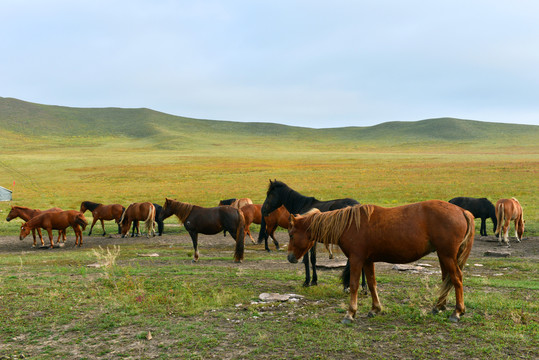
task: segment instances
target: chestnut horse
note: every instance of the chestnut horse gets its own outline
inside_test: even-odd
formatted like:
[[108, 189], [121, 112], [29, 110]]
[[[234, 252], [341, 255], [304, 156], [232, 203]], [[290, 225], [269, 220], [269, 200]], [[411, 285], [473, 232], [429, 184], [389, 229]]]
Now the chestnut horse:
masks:
[[338, 244], [350, 262], [350, 304], [343, 323], [350, 323], [357, 313], [357, 295], [361, 270], [365, 272], [369, 289], [372, 297], [372, 308], [369, 315], [373, 316], [381, 311], [381, 305], [378, 298], [374, 267], [374, 262], [405, 263], [415, 261], [432, 252], [436, 251], [440, 262], [443, 284], [439, 294], [439, 298], [433, 310], [434, 314], [445, 309], [449, 291], [454, 285], [456, 297], [456, 307], [449, 320], [457, 322], [465, 311], [463, 296], [462, 270], [471, 251], [474, 239], [475, 228], [473, 215], [468, 211], [447, 202], [438, 200], [431, 200], [393, 208], [385, 208], [373, 205], [361, 205], [328, 212], [321, 212], [315, 209], [304, 215], [292, 216], [289, 231], [290, 238], [288, 260], [293, 263], [297, 262], [317, 241]]
[[127, 235], [131, 226], [134, 221], [144, 221], [147, 231], [147, 235], [148, 239], [151, 235], [155, 236], [154, 226], [155, 216], [155, 209], [154, 205], [150, 202], [143, 202], [141, 203], [133, 203], [129, 205], [127, 209], [123, 212], [119, 222], [121, 227], [121, 233], [123, 238]]
[[122, 205], [118, 204], [105, 205], [89, 201], [83, 201], [80, 206], [80, 212], [84, 213], [88, 210], [92, 213], [93, 219], [88, 235], [89, 236], [91, 235], [93, 227], [98, 220], [100, 220], [102, 226], [103, 232], [102, 236], [106, 235], [104, 224], [104, 220], [108, 221], [113, 220], [118, 224], [118, 233], [121, 234], [121, 228], [119, 224], [119, 221], [125, 209]]
[[514, 197], [511, 199], [501, 199], [497, 201], [495, 208], [496, 212], [497, 224], [495, 235], [499, 235], [499, 243], [502, 244], [502, 233], [503, 235], [503, 240], [507, 246], [509, 244], [508, 233], [510, 225], [510, 221], [513, 220], [515, 227], [515, 234], [517, 242], [521, 241], [525, 226], [525, 222], [523, 219], [523, 210], [518, 200]]
[[[62, 211], [62, 209], [57, 207], [42, 211], [38, 209], [32, 209], [27, 207], [19, 206], [11, 206], [11, 210], [6, 218], [7, 223], [8, 222], [15, 218], [20, 217], [22, 220], [27, 221], [36, 216], [43, 213], [48, 212], [55, 212]], [[33, 247], [37, 246], [36, 240], [36, 236], [35, 232], [37, 230], [42, 246], [44, 246], [44, 243], [41, 231], [41, 228], [32, 229], [33, 239]], [[65, 242], [66, 236], [65, 231], [59, 231], [57, 243], [59, 243], [61, 237], [64, 243]]]
[[256, 243], [251, 234], [249, 228], [251, 223], [260, 224], [261, 222], [261, 209], [262, 205], [256, 204], [247, 204], [240, 208], [244, 216], [245, 222], [245, 232], [250, 238], [253, 244]]
[[185, 228], [189, 233], [193, 243], [194, 253], [193, 263], [199, 260], [198, 244], [198, 234], [214, 235], [226, 229], [232, 235], [236, 242], [234, 258], [235, 262], [242, 262], [244, 255], [245, 220], [241, 210], [225, 205], [210, 208], [206, 208], [195, 205], [166, 198], [161, 214], [161, 221], [175, 214], [184, 225]]
[[45, 212], [32, 218], [21, 226], [20, 236], [20, 240], [23, 240], [33, 229], [40, 228], [47, 230], [50, 241], [50, 247], [53, 248], [53, 242], [52, 229], [65, 232], [68, 227], [71, 226], [75, 232], [76, 238], [75, 245], [82, 246], [82, 233], [80, 226], [85, 229], [88, 224], [87, 220], [82, 213], [76, 210], [66, 210], [68, 211]]
[[265, 245], [265, 249], [269, 252], [268, 241], [268, 237], [271, 237], [276, 248], [276, 250], [279, 250], [279, 244], [274, 235], [274, 233], [278, 226], [283, 228], [288, 229], [289, 224], [289, 220], [290, 214], [286, 208], [283, 205], [264, 217], [265, 227], [265, 233], [261, 229], [259, 236], [258, 242], [261, 243], [260, 233], [264, 237]]

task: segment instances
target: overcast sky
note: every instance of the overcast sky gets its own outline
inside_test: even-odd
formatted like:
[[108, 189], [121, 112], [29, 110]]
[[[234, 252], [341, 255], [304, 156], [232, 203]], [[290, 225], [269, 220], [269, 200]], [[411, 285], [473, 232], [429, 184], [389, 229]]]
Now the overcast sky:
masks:
[[539, 125], [539, 0], [368, 1], [218, 0], [177, 1], [169, 0], [1, 0], [0, 8], [0, 96], [45, 104], [79, 107], [145, 107], [171, 114], [205, 119], [276, 123], [319, 128], [349, 126], [367, 126], [389, 121], [411, 121], [445, 116], [476, 120]]

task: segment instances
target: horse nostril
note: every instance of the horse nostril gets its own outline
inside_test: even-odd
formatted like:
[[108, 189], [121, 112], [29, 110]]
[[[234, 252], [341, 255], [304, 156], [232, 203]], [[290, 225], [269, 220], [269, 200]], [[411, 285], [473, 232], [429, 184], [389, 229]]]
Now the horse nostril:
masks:
[[297, 263], [298, 261], [296, 257], [295, 257], [293, 253], [289, 253], [288, 256], [288, 261], [291, 263]]

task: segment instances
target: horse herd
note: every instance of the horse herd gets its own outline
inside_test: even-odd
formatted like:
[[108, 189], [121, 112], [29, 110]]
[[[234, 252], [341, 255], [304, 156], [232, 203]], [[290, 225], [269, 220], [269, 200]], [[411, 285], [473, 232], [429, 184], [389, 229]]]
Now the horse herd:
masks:
[[[36, 247], [36, 229], [44, 246], [40, 228], [47, 229], [50, 241], [50, 247], [54, 246], [52, 230], [58, 230], [58, 242], [65, 239], [65, 232], [68, 227], [72, 227], [76, 235], [75, 245], [82, 246], [82, 232], [89, 223], [84, 216], [85, 211], [91, 211], [93, 219], [88, 236], [99, 219], [105, 236], [104, 221], [114, 220], [118, 225], [118, 231], [124, 238], [133, 227], [132, 236], [138, 233], [141, 220], [146, 226], [147, 236], [155, 235], [154, 224], [157, 223], [159, 236], [163, 231], [163, 220], [176, 214], [190, 235], [194, 250], [193, 261], [199, 261], [198, 234], [214, 235], [222, 231], [230, 233], [235, 241], [234, 262], [243, 261], [245, 233], [255, 242], [249, 230], [250, 223], [260, 224], [258, 243], [265, 242], [265, 249], [269, 252], [268, 239], [270, 235], [277, 250], [279, 245], [273, 234], [278, 225], [289, 230], [288, 259], [293, 264], [303, 257], [306, 272], [304, 286], [317, 285], [316, 262], [316, 242], [323, 243], [331, 253], [331, 245], [339, 246], [348, 259], [342, 278], [344, 287], [350, 289], [350, 304], [343, 322], [350, 323], [356, 315], [359, 278], [363, 275], [362, 288], [366, 291], [365, 281], [372, 296], [371, 316], [380, 312], [382, 308], [378, 297], [374, 269], [374, 262], [405, 263], [415, 261], [432, 252], [437, 252], [442, 274], [442, 286], [433, 313], [437, 313], [445, 309], [449, 291], [454, 287], [456, 296], [456, 306], [449, 320], [457, 322], [465, 311], [463, 298], [462, 269], [471, 251], [475, 232], [474, 218], [481, 218], [480, 235], [487, 236], [485, 220], [489, 217], [493, 222], [495, 235], [499, 235], [499, 242], [509, 245], [508, 234], [510, 221], [514, 221], [517, 242], [521, 240], [524, 231], [523, 210], [517, 199], [501, 199], [494, 205], [485, 198], [456, 197], [448, 201], [432, 200], [391, 208], [385, 208], [374, 205], [362, 205], [354, 199], [346, 198], [323, 201], [300, 194], [281, 181], [270, 181], [263, 205], [254, 204], [248, 199], [234, 199], [222, 200], [218, 206], [207, 208], [167, 198], [163, 206], [147, 202], [131, 204], [126, 208], [119, 204], [105, 205], [87, 201], [82, 202], [79, 211], [54, 208], [43, 211], [13, 205], [6, 221], [19, 217], [26, 221], [21, 227], [20, 236], [21, 241], [32, 231]], [[309, 264], [313, 273], [311, 279]]]

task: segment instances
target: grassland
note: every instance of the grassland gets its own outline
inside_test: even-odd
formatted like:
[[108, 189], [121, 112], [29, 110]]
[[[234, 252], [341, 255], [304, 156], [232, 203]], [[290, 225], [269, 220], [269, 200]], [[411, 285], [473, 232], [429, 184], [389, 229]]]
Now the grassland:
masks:
[[[469, 262], [483, 264], [484, 277], [466, 277], [465, 301], [470, 310], [458, 326], [449, 325], [444, 316], [434, 317], [424, 313], [429, 309], [439, 275], [411, 278], [406, 275], [380, 272], [378, 280], [384, 292], [382, 300], [389, 315], [372, 319], [360, 318], [351, 328], [339, 324], [347, 298], [338, 287], [338, 273], [326, 273], [319, 288], [301, 289], [302, 270], [283, 265], [283, 253], [267, 254], [254, 246], [242, 266], [232, 265], [229, 253], [218, 244], [200, 250], [207, 256], [204, 264], [190, 264], [190, 243], [175, 226], [166, 228], [173, 240], [123, 244], [115, 266], [96, 269], [86, 267], [97, 259], [90, 247], [44, 251], [10, 251], [0, 253], [0, 321], [8, 325], [1, 330], [0, 357], [24, 355], [31, 358], [224, 358], [361, 358], [536, 358], [539, 333], [537, 293], [538, 273], [537, 258], [485, 259], [476, 253]], [[438, 119], [409, 123], [392, 123], [370, 128], [328, 129], [304, 129], [272, 124], [246, 124], [179, 118], [145, 109], [77, 109], [30, 104], [11, 99], [0, 99], [0, 185], [10, 188], [15, 180], [13, 204], [41, 208], [56, 206], [77, 210], [82, 200], [128, 204], [135, 201], [163, 202], [166, 196], [210, 207], [223, 198], [250, 197], [257, 204], [264, 200], [269, 178], [282, 180], [301, 193], [323, 198], [352, 197], [363, 203], [393, 206], [429, 199], [449, 199], [455, 196], [487, 197], [493, 202], [502, 197], [517, 197], [525, 208], [526, 236], [539, 235], [539, 127], [483, 123], [452, 119]], [[250, 303], [262, 292], [297, 292], [307, 297], [300, 305], [284, 304], [280, 308]], [[15, 237], [20, 223], [0, 221], [0, 235]], [[160, 252], [159, 259], [138, 259], [140, 253]], [[367, 312], [369, 301], [362, 300], [360, 313]], [[0, 216], [8, 211], [8, 203], [0, 205]], [[156, 341], [145, 339], [150, 330]]]

